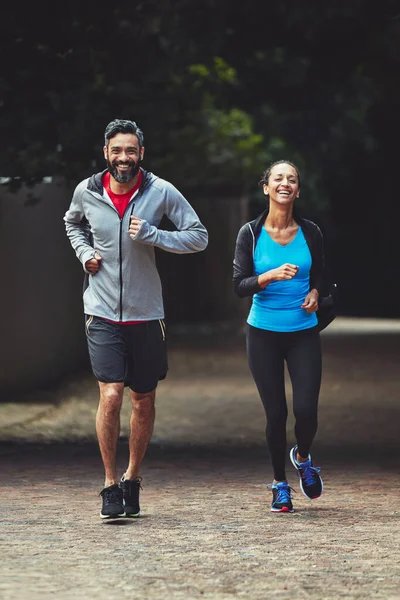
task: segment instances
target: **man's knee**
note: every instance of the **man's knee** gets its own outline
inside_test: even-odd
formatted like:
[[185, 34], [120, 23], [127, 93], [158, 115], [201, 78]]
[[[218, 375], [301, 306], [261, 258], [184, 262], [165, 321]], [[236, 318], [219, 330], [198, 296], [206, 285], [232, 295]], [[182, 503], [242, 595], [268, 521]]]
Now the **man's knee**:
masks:
[[119, 411], [122, 405], [123, 393], [124, 388], [123, 384], [100, 384], [100, 404], [102, 408], [108, 412], [112, 412]]
[[138, 393], [131, 390], [131, 396], [132, 406], [134, 411], [140, 414], [146, 414], [153, 411], [154, 407], [155, 399], [155, 389], [149, 392], [143, 393]]

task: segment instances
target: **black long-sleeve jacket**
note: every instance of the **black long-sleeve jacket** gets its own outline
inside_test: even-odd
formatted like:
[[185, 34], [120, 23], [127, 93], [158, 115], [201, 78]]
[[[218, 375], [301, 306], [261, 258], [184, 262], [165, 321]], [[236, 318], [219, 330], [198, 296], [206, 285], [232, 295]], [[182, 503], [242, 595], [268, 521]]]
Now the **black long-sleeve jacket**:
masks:
[[[240, 230], [237, 237], [233, 267], [233, 281], [235, 291], [239, 297], [244, 297], [252, 295], [259, 292], [263, 289], [258, 283], [258, 276], [254, 274], [254, 254], [256, 245], [262, 228], [268, 213], [268, 208], [256, 219], [245, 224]], [[322, 233], [317, 225], [311, 221], [294, 216], [294, 219], [301, 227], [311, 254], [312, 262], [310, 273], [310, 289], [317, 289], [321, 296], [323, 292], [323, 278], [325, 265]]]
[[[254, 252], [262, 228], [269, 211], [268, 208], [256, 219], [243, 225], [238, 234], [236, 244], [233, 265], [233, 283], [236, 294], [242, 298], [256, 294], [264, 289], [258, 284], [258, 276], [254, 274]], [[294, 219], [301, 227], [311, 254], [312, 262], [310, 273], [310, 289], [316, 289], [319, 293], [319, 308], [317, 315], [319, 322], [319, 330], [323, 329], [335, 318], [334, 301], [329, 283], [326, 279], [323, 239], [321, 231], [315, 223], [309, 220], [293, 215]]]

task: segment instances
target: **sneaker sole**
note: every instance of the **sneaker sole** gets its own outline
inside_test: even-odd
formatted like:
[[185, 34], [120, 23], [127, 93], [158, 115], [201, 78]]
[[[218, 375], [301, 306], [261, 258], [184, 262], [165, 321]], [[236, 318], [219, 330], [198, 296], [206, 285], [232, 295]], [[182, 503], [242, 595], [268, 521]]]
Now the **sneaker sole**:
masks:
[[324, 487], [322, 478], [320, 478], [321, 482], [321, 492], [319, 496], [315, 496], [311, 497], [312, 496], [307, 495], [303, 488], [303, 483], [301, 478], [300, 471], [296, 464], [295, 460], [295, 456], [294, 452], [297, 447], [298, 446], [294, 446], [291, 450], [289, 456], [292, 463], [298, 474], [300, 487], [303, 494], [307, 499], [311, 500], [319, 498], [322, 494]]
[[127, 513], [125, 512], [123, 516], [129, 518], [139, 518], [140, 516], [140, 511], [137, 513]]
[[287, 507], [282, 507], [284, 508], [277, 509], [271, 508], [270, 511], [274, 513], [293, 513], [294, 511], [294, 509], [290, 509]]
[[121, 518], [125, 516], [125, 513], [118, 514], [118, 513], [113, 514], [109, 515], [103, 515], [101, 512], [100, 514], [100, 518], [104, 520], [110, 519], [114, 519]]

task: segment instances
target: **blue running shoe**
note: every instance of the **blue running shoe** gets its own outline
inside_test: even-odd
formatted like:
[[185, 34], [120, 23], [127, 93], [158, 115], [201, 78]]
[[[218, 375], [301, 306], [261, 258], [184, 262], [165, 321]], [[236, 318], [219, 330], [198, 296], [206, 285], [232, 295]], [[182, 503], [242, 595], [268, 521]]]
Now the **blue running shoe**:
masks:
[[310, 455], [308, 456], [308, 460], [304, 462], [298, 463], [296, 459], [298, 448], [297, 444], [290, 450], [290, 460], [297, 471], [300, 479], [300, 486], [303, 493], [308, 499], [315, 499], [321, 496], [323, 489], [323, 483], [319, 473], [321, 469], [318, 467], [314, 467]]
[[272, 490], [273, 498], [271, 506], [271, 512], [280, 512], [293, 513], [294, 511], [291, 501], [293, 497], [291, 491], [296, 491], [289, 486], [287, 482], [279, 482], [277, 483], [268, 484], [267, 487]]

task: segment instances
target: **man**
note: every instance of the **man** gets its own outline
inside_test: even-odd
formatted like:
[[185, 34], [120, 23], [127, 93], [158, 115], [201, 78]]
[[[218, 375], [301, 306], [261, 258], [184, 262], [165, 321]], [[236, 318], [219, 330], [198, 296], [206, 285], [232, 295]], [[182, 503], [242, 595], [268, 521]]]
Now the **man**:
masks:
[[[161, 284], [155, 261], [154, 246], [173, 253], [191, 253], [204, 250], [208, 242], [208, 234], [192, 207], [172, 184], [141, 168], [144, 155], [143, 134], [134, 121], [116, 119], [106, 126], [104, 153], [107, 169], [81, 182], [75, 190], [71, 204], [64, 218], [68, 237], [86, 273], [85, 290], [83, 296], [88, 346], [92, 368], [100, 389], [100, 399], [96, 419], [96, 430], [105, 473], [104, 489], [100, 493], [102, 500], [101, 518], [139, 517], [140, 466], [153, 431], [155, 415], [155, 391], [159, 380], [164, 379], [168, 370], [165, 336], [164, 314]], [[116, 471], [116, 454], [124, 387], [129, 385], [132, 404], [129, 444], [129, 464], [119, 482]], [[157, 229], [164, 214], [175, 224], [177, 231], [168, 231]]]

